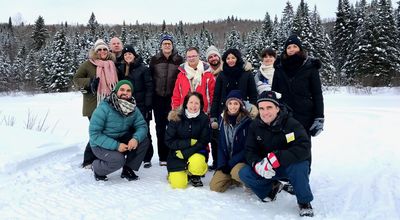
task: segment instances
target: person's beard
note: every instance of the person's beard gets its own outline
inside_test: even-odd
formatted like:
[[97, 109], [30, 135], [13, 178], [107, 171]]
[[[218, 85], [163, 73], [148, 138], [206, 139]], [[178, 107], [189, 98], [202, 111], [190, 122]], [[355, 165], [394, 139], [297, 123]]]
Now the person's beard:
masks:
[[218, 67], [221, 63], [221, 62], [219, 59], [218, 61], [214, 61], [210, 63], [209, 64], [214, 67]]

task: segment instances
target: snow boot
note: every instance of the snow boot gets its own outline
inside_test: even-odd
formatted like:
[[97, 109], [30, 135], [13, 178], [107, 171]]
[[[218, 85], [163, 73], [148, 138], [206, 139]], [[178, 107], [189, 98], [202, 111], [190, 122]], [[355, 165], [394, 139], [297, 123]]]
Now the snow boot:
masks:
[[152, 164], [151, 162], [144, 162], [144, 163], [143, 167], [145, 168], [149, 168], [153, 165]]
[[286, 182], [283, 186], [283, 190], [292, 195], [295, 195], [294, 187], [288, 182]]
[[124, 166], [121, 174], [121, 178], [125, 178], [129, 181], [138, 180], [139, 178], [130, 167], [126, 166]]
[[202, 181], [201, 180], [200, 176], [191, 175], [193, 176], [189, 176], [189, 180], [191, 184], [195, 187], [202, 187], [203, 185]]
[[282, 187], [283, 189], [284, 184], [283, 184], [279, 181], [274, 181], [272, 184], [272, 188], [271, 190], [265, 199], [261, 200], [264, 202], [271, 202], [275, 200], [276, 200], [277, 195], [280, 191], [281, 193]]
[[309, 217], [313, 217], [314, 215], [313, 209], [310, 203], [300, 203], [298, 204], [299, 208], [299, 215], [302, 217], [306, 216]]

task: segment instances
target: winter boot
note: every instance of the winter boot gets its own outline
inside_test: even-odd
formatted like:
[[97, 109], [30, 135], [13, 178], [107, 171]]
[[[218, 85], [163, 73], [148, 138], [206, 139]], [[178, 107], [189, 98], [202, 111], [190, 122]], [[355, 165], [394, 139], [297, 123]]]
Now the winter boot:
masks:
[[124, 166], [121, 174], [121, 178], [125, 178], [129, 181], [138, 180], [139, 178], [130, 167], [126, 166]]
[[288, 182], [283, 185], [283, 190], [292, 195], [295, 195], [294, 187]]
[[299, 215], [302, 217], [306, 216], [309, 217], [313, 217], [314, 215], [313, 209], [310, 203], [300, 203], [298, 204], [299, 208]]
[[280, 191], [281, 193], [282, 187], [283, 189], [284, 184], [283, 184], [279, 181], [274, 181], [272, 184], [272, 188], [268, 195], [267, 196], [264, 200], [261, 201], [266, 202], [270, 202], [276, 200], [277, 195]]
[[93, 170], [95, 180], [98, 181], [108, 181], [108, 179], [106, 175], [99, 175], [94, 172], [93, 167], [90, 168]]
[[197, 176], [193, 175], [189, 177], [189, 180], [191, 184], [195, 187], [202, 187], [203, 185], [202, 181], [201, 180], [200, 176]]
[[145, 168], [149, 168], [153, 165], [152, 164], [151, 162], [144, 162], [144, 163], [143, 167]]

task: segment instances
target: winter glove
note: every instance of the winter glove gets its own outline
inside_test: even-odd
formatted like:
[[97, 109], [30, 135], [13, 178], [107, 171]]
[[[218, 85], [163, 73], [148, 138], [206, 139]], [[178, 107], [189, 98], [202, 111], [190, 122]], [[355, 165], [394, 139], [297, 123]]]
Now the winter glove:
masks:
[[272, 153], [268, 153], [267, 157], [264, 158], [259, 162], [254, 165], [254, 169], [257, 174], [267, 179], [271, 179], [276, 174], [274, 170], [274, 168], [278, 168], [280, 166], [279, 162], [274, 153], [270, 152]]
[[176, 150], [175, 153], [176, 157], [178, 157], [180, 159], [184, 159], [183, 155], [181, 151], [182, 150]]
[[210, 120], [211, 128], [214, 129], [218, 129], [218, 120], [215, 118], [211, 118]]
[[93, 94], [96, 94], [97, 92], [98, 87], [100, 79], [99, 77], [95, 77], [97, 78], [92, 78], [90, 81], [90, 87]]
[[197, 142], [197, 139], [191, 139], [190, 142], [190, 146], [194, 146]]
[[309, 130], [310, 131], [310, 135], [314, 137], [320, 134], [323, 129], [324, 123], [324, 118], [315, 118], [315, 119], [312, 125]]
[[245, 106], [244, 106], [247, 111], [248, 111], [251, 118], [256, 118], [258, 114], [258, 110], [256, 106], [252, 104], [248, 101], [246, 101], [244, 102]]
[[231, 168], [227, 165], [224, 166], [218, 169], [220, 170], [225, 174], [230, 174], [231, 170]]

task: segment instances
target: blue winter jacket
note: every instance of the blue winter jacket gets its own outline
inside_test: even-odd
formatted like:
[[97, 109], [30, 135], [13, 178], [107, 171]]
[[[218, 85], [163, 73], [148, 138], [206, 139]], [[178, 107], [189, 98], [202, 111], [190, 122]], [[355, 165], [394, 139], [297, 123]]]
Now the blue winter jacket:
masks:
[[245, 144], [249, 126], [252, 121], [249, 117], [246, 116], [236, 125], [233, 137], [232, 151], [229, 150], [227, 144], [227, 140], [224, 122], [221, 120], [219, 141], [218, 150], [218, 154], [217, 169], [227, 165], [232, 169], [234, 166], [240, 162], [245, 162], [245, 157], [244, 152]]
[[146, 122], [141, 114], [139, 109], [135, 108], [135, 110], [127, 116], [124, 116], [113, 108], [108, 102], [107, 100], [103, 100], [100, 104], [94, 111], [90, 120], [89, 131], [90, 139], [90, 143], [91, 147], [101, 147], [110, 150], [117, 150], [120, 143], [116, 140], [121, 137], [132, 129], [134, 130], [132, 137], [140, 143], [147, 137], [147, 133], [148, 129]]

